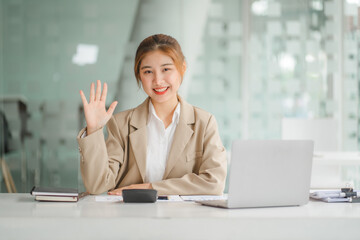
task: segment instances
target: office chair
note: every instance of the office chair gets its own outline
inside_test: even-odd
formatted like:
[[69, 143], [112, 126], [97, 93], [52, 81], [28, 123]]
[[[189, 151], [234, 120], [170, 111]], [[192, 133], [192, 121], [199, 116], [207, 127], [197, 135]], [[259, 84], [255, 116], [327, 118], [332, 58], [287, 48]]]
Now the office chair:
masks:
[[3, 143], [0, 147], [0, 164], [2, 171], [3, 176], [7, 191], [10, 193], [15, 193], [17, 192], [11, 173], [7, 164], [4, 158], [3, 157], [4, 153], [10, 152], [9, 141], [11, 137], [11, 132], [10, 132], [8, 123], [4, 113], [0, 110], [0, 114], [1, 132], [1, 139]]
[[7, 164], [4, 158], [2, 158], [0, 159], [1, 165], [1, 167], [5, 184], [7, 189], [8, 193], [17, 193], [17, 192], [12, 176]]

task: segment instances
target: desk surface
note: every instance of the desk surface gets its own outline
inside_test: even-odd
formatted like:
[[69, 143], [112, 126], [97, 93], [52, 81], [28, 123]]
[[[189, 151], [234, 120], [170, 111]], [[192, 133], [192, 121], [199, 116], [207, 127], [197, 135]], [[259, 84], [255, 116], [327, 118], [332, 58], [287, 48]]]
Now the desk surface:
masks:
[[96, 202], [94, 196], [88, 196], [76, 203], [37, 202], [31, 194], [0, 194], [0, 231], [1, 239], [32, 239], [31, 235], [37, 239], [157, 239], [167, 237], [167, 239], [316, 239], [341, 239], [346, 232], [346, 239], [360, 239], [360, 203], [337, 203], [333, 204], [311, 201], [306, 205], [298, 207], [257, 208], [249, 209], [236, 209], [232, 210], [208, 207], [191, 202], [159, 202], [152, 204], [140, 204]]

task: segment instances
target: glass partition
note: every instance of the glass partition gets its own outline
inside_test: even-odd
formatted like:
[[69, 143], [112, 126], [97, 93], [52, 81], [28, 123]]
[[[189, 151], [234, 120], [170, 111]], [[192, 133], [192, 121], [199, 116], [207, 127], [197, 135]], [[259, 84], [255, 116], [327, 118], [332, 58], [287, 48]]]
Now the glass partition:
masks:
[[[360, 2], [356, 0], [207, 0], [179, 0], [107, 1], [1, 0], [0, 5], [0, 110], [2, 114], [1, 125], [1, 155], [8, 167], [18, 192], [28, 192], [33, 185], [76, 187], [83, 188], [79, 168], [79, 157], [76, 139], [77, 132], [85, 126], [79, 89], [89, 92], [90, 83], [100, 79], [109, 83], [108, 104], [115, 100], [119, 101], [118, 111], [135, 107], [147, 97], [136, 84], [132, 68], [136, 48], [142, 39], [154, 33], [166, 33], [178, 39], [183, 48], [189, 68], [179, 93], [189, 102], [214, 114], [218, 123], [222, 140], [229, 153], [233, 139], [279, 139], [285, 135], [284, 122], [295, 119], [313, 122], [320, 120], [327, 121], [330, 127], [326, 127], [333, 143], [328, 149], [343, 151], [359, 151], [359, 86]], [[350, 166], [342, 169], [344, 178], [355, 179], [360, 187], [360, 167]], [[0, 192], [7, 192], [8, 185], [0, 171]], [[293, 133], [294, 126], [288, 132]]]
[[[13, 0], [2, 0], [0, 9], [1, 15], [1, 72], [1, 100], [0, 107], [5, 112], [11, 134], [10, 147], [4, 158], [9, 168], [18, 192], [29, 192], [33, 185], [75, 187], [81, 186], [81, 176], [79, 172], [79, 156], [76, 136], [79, 130], [85, 126], [82, 115], [82, 107], [79, 90], [83, 89], [88, 95], [90, 84], [98, 79], [105, 81], [109, 84], [109, 102], [115, 96], [119, 70], [122, 65], [126, 48], [131, 32], [139, 1], [75, 1], [37, 0], [33, 1]], [[1, 178], [1, 191], [6, 193], [6, 182]]]

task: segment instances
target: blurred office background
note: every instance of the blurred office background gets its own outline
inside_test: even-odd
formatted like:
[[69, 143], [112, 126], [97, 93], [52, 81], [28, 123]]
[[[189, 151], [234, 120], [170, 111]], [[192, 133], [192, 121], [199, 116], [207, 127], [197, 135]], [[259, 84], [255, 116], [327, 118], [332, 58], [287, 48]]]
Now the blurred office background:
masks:
[[[107, 103], [119, 100], [116, 112], [135, 107], [145, 99], [146, 95], [137, 87], [133, 71], [133, 64], [136, 47], [145, 37], [157, 33], [164, 33], [173, 36], [181, 43], [189, 67], [179, 93], [189, 102], [214, 114], [217, 119], [222, 140], [229, 152], [233, 139], [314, 139], [316, 152], [313, 171], [314, 187], [324, 187], [333, 180], [335, 184], [350, 182], [360, 189], [359, 131], [360, 35], [360, 0], [171, 0], [102, 0], [0, 0], [0, 114], [2, 170], [0, 174], [0, 192], [6, 192], [14, 187], [19, 192], [28, 192], [33, 185], [73, 187], [83, 188], [79, 167], [79, 158], [76, 135], [85, 124], [79, 90], [84, 90], [88, 97], [90, 83], [99, 79], [109, 84]], [[13, 180], [14, 186], [5, 181], [10, 175]]]

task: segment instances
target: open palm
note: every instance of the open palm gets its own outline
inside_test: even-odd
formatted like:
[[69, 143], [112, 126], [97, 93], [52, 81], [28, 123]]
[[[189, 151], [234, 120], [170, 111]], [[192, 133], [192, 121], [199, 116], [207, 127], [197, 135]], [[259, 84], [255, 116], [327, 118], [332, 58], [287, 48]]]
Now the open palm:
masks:
[[108, 84], [104, 83], [103, 91], [101, 93], [101, 81], [97, 79], [96, 93], [95, 90], [95, 84], [91, 82], [90, 93], [90, 97], [88, 102], [82, 90], [80, 90], [80, 94], [83, 104], [86, 122], [87, 124], [87, 136], [99, 129], [103, 127], [108, 121], [111, 117], [113, 113], [118, 102], [116, 101], [112, 102], [112, 103], [107, 111], [105, 105], [107, 93], [107, 85]]

